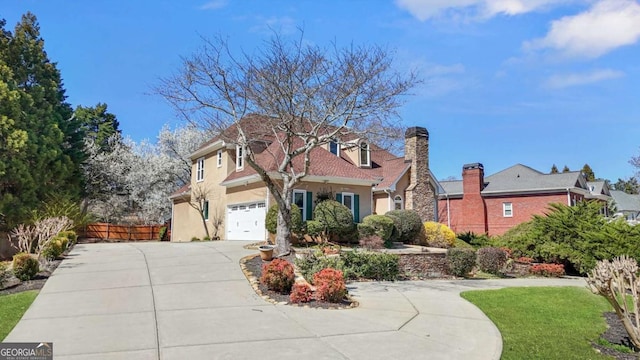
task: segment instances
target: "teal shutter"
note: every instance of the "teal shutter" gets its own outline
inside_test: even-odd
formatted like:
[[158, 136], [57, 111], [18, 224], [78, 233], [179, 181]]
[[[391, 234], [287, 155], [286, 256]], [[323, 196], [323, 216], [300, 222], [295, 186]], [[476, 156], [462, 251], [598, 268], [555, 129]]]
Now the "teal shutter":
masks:
[[342, 203], [342, 193], [337, 193], [336, 196], [336, 201], [340, 203]]
[[358, 224], [360, 216], [359, 211], [359, 196], [360, 195], [356, 194], [354, 196], [354, 205], [353, 203], [354, 209], [354, 222]]
[[208, 220], [209, 218], [209, 201], [207, 200], [205, 200], [203, 208], [203, 212], [205, 220]]
[[313, 199], [312, 192], [307, 190], [306, 195], [306, 220], [312, 220], [313, 216]]

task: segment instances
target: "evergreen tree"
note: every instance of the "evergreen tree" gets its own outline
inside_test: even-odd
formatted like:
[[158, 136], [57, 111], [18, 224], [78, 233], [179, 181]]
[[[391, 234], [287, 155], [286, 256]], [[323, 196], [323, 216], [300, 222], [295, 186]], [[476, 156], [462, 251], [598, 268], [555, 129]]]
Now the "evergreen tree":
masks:
[[93, 107], [88, 107], [78, 106], [75, 111], [75, 117], [79, 122], [85, 136], [85, 140], [90, 140], [99, 147], [103, 151], [109, 151], [110, 143], [109, 139], [114, 135], [121, 135], [121, 131], [119, 128], [119, 123], [115, 115], [107, 111], [107, 104], [103, 103], [99, 103]]
[[566, 173], [571, 171], [567, 165], [566, 164], [563, 168], [562, 173]]
[[640, 185], [635, 177], [631, 177], [627, 180], [619, 178], [617, 182], [613, 184], [614, 189], [616, 190], [623, 191], [628, 194], [637, 194], [639, 193]]
[[553, 164], [550, 172], [551, 174], [555, 174], [559, 173], [559, 171], [556, 165], [554, 164]]
[[44, 49], [44, 41], [41, 37], [36, 17], [27, 12], [16, 26], [13, 33], [5, 30], [6, 21], [0, 22], [0, 60], [2, 84], [5, 90], [4, 94], [14, 101], [2, 102], [0, 108], [1, 116], [11, 120], [12, 133], [24, 140], [20, 148], [19, 156], [11, 156], [0, 180], [2, 191], [0, 199], [0, 213], [5, 216], [5, 226], [10, 227], [24, 220], [27, 213], [38, 206], [49, 193], [66, 194], [77, 198], [82, 188], [82, 176], [80, 165], [84, 159], [83, 136], [78, 121], [74, 118], [71, 106], [66, 102], [60, 74], [54, 63], [50, 62]]
[[595, 181], [596, 179], [595, 175], [592, 169], [588, 164], [584, 164], [584, 165], [581, 171], [585, 176], [587, 181]]

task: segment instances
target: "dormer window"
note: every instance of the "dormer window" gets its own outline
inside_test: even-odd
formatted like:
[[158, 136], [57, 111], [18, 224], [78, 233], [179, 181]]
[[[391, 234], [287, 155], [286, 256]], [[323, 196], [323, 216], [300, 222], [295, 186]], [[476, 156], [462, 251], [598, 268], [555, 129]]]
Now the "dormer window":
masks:
[[371, 165], [370, 152], [370, 148], [368, 143], [366, 142], [361, 142], [359, 146], [359, 150], [360, 156], [359, 154], [360, 162], [360, 166], [369, 166]]
[[329, 151], [333, 154], [337, 156], [340, 156], [340, 145], [337, 141], [333, 140], [329, 142]]
[[236, 170], [242, 170], [244, 166], [244, 149], [242, 146], [238, 145], [236, 145]]

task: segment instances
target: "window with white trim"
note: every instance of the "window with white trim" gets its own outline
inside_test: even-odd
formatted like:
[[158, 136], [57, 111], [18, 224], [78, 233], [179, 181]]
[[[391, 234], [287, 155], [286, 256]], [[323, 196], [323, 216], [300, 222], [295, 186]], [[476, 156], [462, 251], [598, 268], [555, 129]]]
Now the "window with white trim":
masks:
[[401, 196], [400, 195], [396, 195], [394, 198], [394, 210], [403, 210], [403, 200]]
[[511, 202], [504, 202], [503, 205], [503, 217], [512, 217], [513, 215], [513, 206]]
[[216, 160], [217, 158], [217, 167], [221, 167], [222, 165], [222, 158], [223, 154], [222, 150], [218, 150], [217, 153]]
[[241, 145], [236, 145], [236, 170], [242, 170], [244, 166], [244, 147], [240, 146]]
[[198, 181], [199, 182], [204, 180], [204, 165], [205, 159], [206, 158], [202, 157], [198, 159], [197, 160], [196, 177], [196, 181]]
[[340, 156], [340, 145], [337, 141], [333, 140], [329, 142], [329, 151], [333, 154], [337, 156]]
[[360, 166], [370, 166], [371, 162], [370, 161], [370, 148], [368, 143], [366, 142], [361, 142], [359, 146], [359, 150]]
[[345, 206], [354, 214], [354, 194], [352, 193], [342, 193], [342, 204]]
[[309, 220], [311, 219], [306, 219], [306, 205], [307, 207], [306, 200], [306, 191], [304, 190], [294, 190], [293, 193], [293, 199], [292, 203], [298, 206], [299, 209], [301, 213], [301, 219], [304, 221]]

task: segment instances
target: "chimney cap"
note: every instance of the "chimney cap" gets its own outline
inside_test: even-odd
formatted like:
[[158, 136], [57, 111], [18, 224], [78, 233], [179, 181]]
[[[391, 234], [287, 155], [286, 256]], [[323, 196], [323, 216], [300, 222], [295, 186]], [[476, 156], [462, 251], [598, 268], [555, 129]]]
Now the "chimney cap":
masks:
[[429, 138], [429, 134], [426, 128], [422, 127], [408, 127], [405, 133], [405, 138], [420, 137], [424, 137]]
[[468, 170], [477, 169], [484, 170], [483, 164], [479, 163], [469, 163], [471, 164], [467, 164], [463, 165], [463, 170]]

